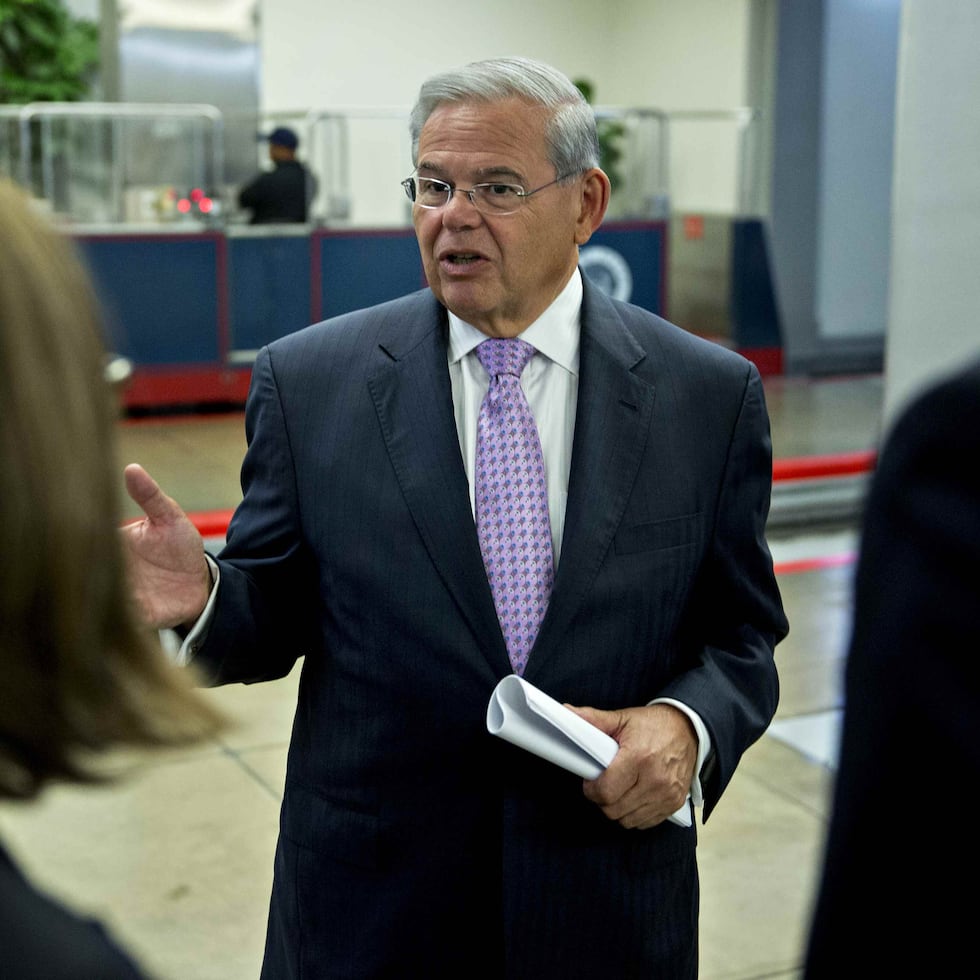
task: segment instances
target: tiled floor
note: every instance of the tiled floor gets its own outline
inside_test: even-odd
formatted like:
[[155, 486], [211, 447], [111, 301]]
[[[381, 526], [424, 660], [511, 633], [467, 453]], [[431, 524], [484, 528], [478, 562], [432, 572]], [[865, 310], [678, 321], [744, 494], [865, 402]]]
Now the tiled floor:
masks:
[[[119, 760], [125, 778], [111, 788], [51, 790], [38, 805], [0, 808], [0, 836], [37, 882], [77, 907], [101, 916], [161, 980], [247, 980], [258, 976], [297, 670], [283, 681], [252, 687], [238, 686], [206, 692], [237, 721], [232, 731], [213, 744], [148, 760]], [[770, 535], [792, 632], [777, 652], [782, 700], [772, 728], [748, 753], [713, 818], [700, 831], [702, 980], [744, 980], [797, 977], [826, 821], [840, 698], [839, 675], [848, 630], [855, 535], [853, 520], [831, 526], [782, 527]], [[238, 468], [244, 447], [241, 415], [125, 422], [120, 425], [122, 461], [141, 461], [189, 511], [231, 508], [239, 500]], [[777, 458], [874, 448], [878, 438], [882, 389], [880, 376], [807, 381], [780, 378], [766, 383]]]

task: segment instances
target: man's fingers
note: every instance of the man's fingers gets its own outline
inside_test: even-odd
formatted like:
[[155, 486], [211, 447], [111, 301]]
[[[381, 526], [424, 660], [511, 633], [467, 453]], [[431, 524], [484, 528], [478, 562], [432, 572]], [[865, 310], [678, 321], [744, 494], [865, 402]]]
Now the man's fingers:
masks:
[[124, 471], [125, 484], [127, 492], [131, 498], [145, 513], [151, 522], [162, 523], [170, 522], [180, 514], [180, 510], [173, 500], [164, 494], [154, 479], [138, 464], [129, 464]]
[[565, 706], [585, 720], [618, 741], [618, 737], [623, 727], [623, 718], [620, 712], [614, 711], [606, 711], [585, 706], [578, 706], [567, 704]]

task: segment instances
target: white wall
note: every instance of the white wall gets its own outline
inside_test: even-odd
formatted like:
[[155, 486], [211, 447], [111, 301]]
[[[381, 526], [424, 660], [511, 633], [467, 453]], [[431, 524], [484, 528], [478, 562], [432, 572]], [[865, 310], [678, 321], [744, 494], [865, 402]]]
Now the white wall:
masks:
[[411, 107], [420, 82], [429, 75], [478, 58], [519, 54], [544, 59], [570, 74], [591, 72], [594, 46], [604, 47], [602, 18], [596, 4], [582, 0], [567, 0], [532, 3], [521, 0], [500, 0], [491, 6], [459, 4], [452, 7], [434, 7], [395, 0], [369, 0], [360, 4], [341, 0], [263, 0], [260, 34], [263, 66], [261, 97], [265, 108], [290, 108], [300, 106]]
[[604, 5], [611, 25], [608, 48], [604, 52], [604, 83], [600, 95], [603, 101], [620, 104], [654, 105], [667, 110], [727, 108], [744, 104], [747, 73], [745, 62], [749, 3], [744, 0], [636, 0], [629, 3], [612, 1]]
[[[605, 53], [608, 82], [598, 94], [609, 103], [653, 106], [670, 112], [689, 110], [725, 110], [746, 106], [749, 6], [744, 0], [668, 0], [640, 2], [609, 3], [615, 25], [613, 42]], [[676, 119], [670, 127], [670, 192], [674, 210], [734, 214], [738, 188], [738, 127], [732, 119]]]
[[[494, 4], [458, 4], [450, 9], [385, 0], [355, 4], [338, 0], [264, 0], [260, 32], [262, 53], [261, 106], [267, 111], [315, 107], [411, 107], [420, 82], [429, 75], [480, 58], [519, 54], [548, 61], [572, 77], [585, 76], [594, 82], [596, 103], [676, 109], [728, 109], [743, 105], [746, 99], [748, 0], [581, 0], [501, 0]], [[736, 177], [735, 144], [731, 129], [713, 124], [687, 136], [674, 148], [672, 180], [675, 207], [731, 213], [735, 206]], [[378, 199], [364, 196], [369, 186], [394, 182], [410, 170], [404, 146], [393, 154], [382, 133], [385, 125], [377, 123], [353, 140], [361, 148], [351, 170], [360, 222]]]
[[906, 1], [902, 16], [895, 152], [890, 312], [886, 351], [886, 417], [890, 420], [906, 400], [925, 384], [980, 353], [980, 72], [980, 5], [974, 0], [932, 0], [922, 3]]

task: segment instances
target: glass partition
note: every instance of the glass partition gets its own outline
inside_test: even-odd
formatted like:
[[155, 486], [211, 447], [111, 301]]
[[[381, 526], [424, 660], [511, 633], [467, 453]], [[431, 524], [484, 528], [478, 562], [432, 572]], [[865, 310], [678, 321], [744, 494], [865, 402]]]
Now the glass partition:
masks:
[[608, 217], [614, 220], [655, 220], [665, 218], [669, 210], [668, 165], [668, 133], [666, 116], [658, 110], [646, 108], [628, 108], [596, 107], [595, 113], [601, 152], [601, 165], [612, 181], [612, 193]]
[[315, 205], [315, 215], [321, 223], [336, 227], [405, 227], [411, 224], [411, 208], [399, 182], [411, 173], [412, 165], [407, 108], [382, 108], [368, 109], [344, 109], [310, 113], [314, 160], [321, 186]]
[[[248, 217], [237, 208], [237, 193], [244, 182], [269, 165], [266, 145], [257, 136], [283, 124], [295, 129], [300, 137], [299, 157], [309, 166], [317, 182], [309, 224], [343, 228], [401, 228], [411, 224], [411, 209], [398, 183], [412, 171], [407, 108], [352, 108], [269, 113], [223, 114], [213, 106], [122, 103], [39, 103], [21, 107], [0, 107], [0, 171], [22, 182], [57, 217], [72, 224], [202, 226], [245, 223]], [[733, 216], [757, 215], [767, 213], [759, 112], [749, 109], [671, 112], [641, 107], [597, 107], [595, 111], [603, 155], [602, 164], [615, 184], [608, 217], [612, 220], [660, 220], [684, 211]]]
[[730, 110], [676, 111], [665, 114], [670, 136], [669, 159], [669, 177], [673, 210], [740, 216], [759, 215], [767, 212], [761, 162], [761, 114], [755, 109], [739, 108]]
[[19, 181], [57, 217], [67, 223], [89, 225], [145, 224], [206, 225], [220, 217], [223, 164], [222, 114], [212, 106], [99, 103], [36, 103], [19, 109]]
[[331, 112], [315, 112], [310, 114], [312, 161], [318, 176], [317, 192], [313, 204], [314, 221], [325, 224], [339, 224], [350, 221], [353, 210], [350, 188], [350, 135], [349, 118], [346, 114]]

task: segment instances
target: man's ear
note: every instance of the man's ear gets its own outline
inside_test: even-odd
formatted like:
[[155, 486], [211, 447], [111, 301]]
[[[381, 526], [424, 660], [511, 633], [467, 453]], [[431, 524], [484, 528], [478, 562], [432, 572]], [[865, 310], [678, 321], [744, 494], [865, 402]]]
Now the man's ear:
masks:
[[608, 207], [610, 195], [610, 180], [600, 168], [593, 168], [585, 173], [582, 179], [579, 203], [579, 213], [576, 223], [575, 238], [576, 244], [580, 246], [586, 244], [595, 230], [600, 226]]

